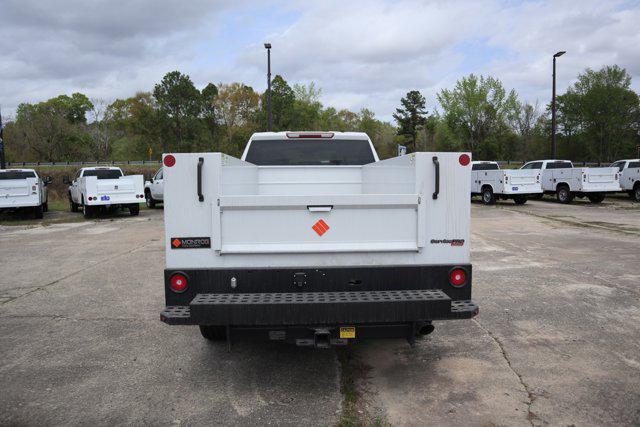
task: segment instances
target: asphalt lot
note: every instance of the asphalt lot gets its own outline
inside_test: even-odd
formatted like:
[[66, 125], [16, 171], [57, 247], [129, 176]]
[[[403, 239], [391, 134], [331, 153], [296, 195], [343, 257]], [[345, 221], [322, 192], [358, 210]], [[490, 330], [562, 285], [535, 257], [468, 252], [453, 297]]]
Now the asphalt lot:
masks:
[[546, 201], [532, 201], [521, 207], [505, 201], [494, 207], [472, 204], [472, 261], [474, 265], [474, 298], [480, 305], [480, 314], [475, 320], [437, 323], [435, 332], [412, 348], [402, 339], [362, 343], [347, 350], [351, 361], [342, 365], [335, 350], [313, 350], [277, 344], [238, 343], [229, 353], [225, 345], [212, 345], [202, 340], [196, 327], [170, 327], [157, 320], [163, 304], [162, 272], [164, 264], [162, 210], [141, 211], [139, 218], [122, 217], [90, 222], [56, 223], [44, 227], [0, 226], [0, 424], [136, 424], [334, 425], [346, 419], [343, 409], [345, 379], [354, 381], [352, 416], [358, 421], [397, 425], [571, 425], [640, 424], [640, 206], [620, 197], [597, 206], [577, 202], [569, 207]]

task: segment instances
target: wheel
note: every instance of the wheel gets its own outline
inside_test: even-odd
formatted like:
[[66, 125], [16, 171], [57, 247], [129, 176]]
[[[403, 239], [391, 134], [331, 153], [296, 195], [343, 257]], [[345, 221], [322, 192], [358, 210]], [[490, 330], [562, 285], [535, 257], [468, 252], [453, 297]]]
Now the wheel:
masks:
[[587, 196], [591, 203], [598, 204], [602, 202], [605, 198], [605, 194], [601, 193], [590, 193], [592, 194], [588, 194]]
[[84, 218], [89, 218], [92, 216], [93, 212], [93, 208], [91, 206], [87, 206], [84, 202], [82, 206], [82, 211]]
[[39, 205], [39, 206], [34, 207], [33, 213], [35, 219], [42, 219], [43, 217], [43, 205]]
[[571, 193], [568, 186], [564, 185], [557, 187], [556, 196], [557, 200], [561, 203], [567, 204], [572, 202], [574, 196]]
[[139, 213], [139, 205], [137, 204], [133, 205], [130, 205], [129, 207], [130, 215], [133, 216], [137, 216]]
[[636, 202], [640, 202], [640, 182], [639, 182], [635, 184], [633, 192], [633, 198]]
[[522, 205], [526, 203], [527, 201], [527, 196], [524, 196], [520, 195], [518, 196], [514, 196], [513, 199], [516, 205]]
[[495, 204], [495, 196], [491, 188], [492, 187], [486, 187], [482, 189], [482, 202], [486, 205], [491, 205]]
[[73, 212], [78, 212], [79, 208], [78, 204], [74, 203], [72, 197], [71, 199], [71, 195], [69, 195], [69, 199], [70, 211]]
[[201, 334], [205, 339], [213, 341], [222, 341], [227, 339], [227, 332], [225, 326], [219, 326], [201, 325], [199, 326]]
[[156, 202], [153, 198], [150, 192], [150, 191], [147, 190], [145, 193], [145, 198], [146, 204], [148, 208], [152, 209], [156, 207]]

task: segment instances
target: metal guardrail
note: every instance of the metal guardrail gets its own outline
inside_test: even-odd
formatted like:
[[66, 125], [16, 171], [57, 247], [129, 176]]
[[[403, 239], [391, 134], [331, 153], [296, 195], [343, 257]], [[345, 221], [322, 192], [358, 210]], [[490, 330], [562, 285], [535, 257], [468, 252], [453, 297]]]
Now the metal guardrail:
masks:
[[60, 166], [100, 166], [123, 165], [135, 165], [142, 166], [147, 165], [152, 166], [161, 164], [161, 160], [126, 160], [124, 161], [78, 161], [56, 162], [6, 162], [7, 168], [16, 167]]

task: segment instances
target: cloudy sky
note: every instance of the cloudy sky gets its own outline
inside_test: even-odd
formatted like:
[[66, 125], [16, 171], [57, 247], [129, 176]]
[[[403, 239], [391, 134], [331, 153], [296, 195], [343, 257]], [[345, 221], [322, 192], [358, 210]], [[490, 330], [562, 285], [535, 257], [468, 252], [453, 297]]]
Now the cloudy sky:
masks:
[[558, 62], [558, 89], [562, 92], [582, 69], [618, 63], [634, 77], [634, 90], [640, 90], [640, 1], [502, 1], [492, 0], [452, 1], [328, 0], [324, 1], [166, 0], [60, 0], [52, 2], [37, 0], [0, 0], [0, 105], [9, 116], [20, 102], [37, 102], [64, 93], [80, 91], [92, 98], [112, 99], [129, 96], [140, 90], [151, 90], [166, 72], [176, 69], [189, 74], [199, 89], [209, 83], [242, 81], [263, 92], [266, 86], [264, 41], [272, 42], [272, 70], [291, 83], [315, 82], [321, 87], [324, 104], [350, 109], [371, 108], [380, 118], [389, 119], [401, 96], [416, 88], [425, 95], [431, 110], [437, 105], [435, 94], [469, 73], [494, 75], [528, 101], [546, 103], [550, 97], [552, 54], [560, 50], [568, 51]]

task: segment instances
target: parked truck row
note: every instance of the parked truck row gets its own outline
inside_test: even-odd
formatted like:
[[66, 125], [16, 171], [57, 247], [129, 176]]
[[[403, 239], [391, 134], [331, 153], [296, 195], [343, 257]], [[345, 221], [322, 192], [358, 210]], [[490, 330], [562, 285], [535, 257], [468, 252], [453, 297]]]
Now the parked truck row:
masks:
[[497, 198], [513, 199], [516, 204], [524, 204], [528, 198], [540, 198], [545, 194], [554, 195], [560, 203], [570, 203], [575, 197], [586, 198], [593, 203], [601, 203], [607, 194], [625, 192], [636, 201], [640, 201], [640, 159], [615, 161], [610, 167], [574, 167], [570, 160], [538, 160], [525, 163], [519, 170], [501, 170], [497, 162], [487, 161], [473, 162], [471, 177], [471, 196], [480, 195], [484, 204], [493, 204]]

